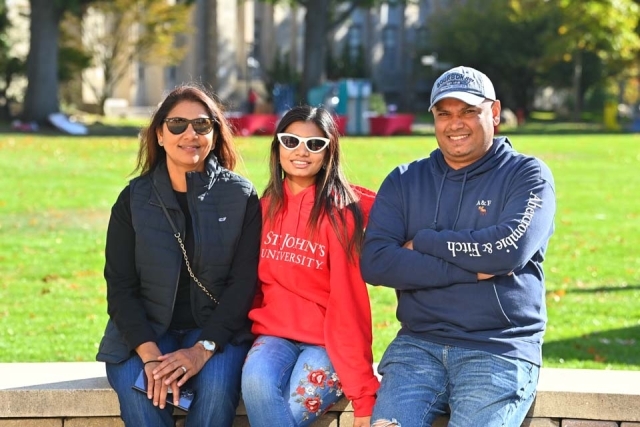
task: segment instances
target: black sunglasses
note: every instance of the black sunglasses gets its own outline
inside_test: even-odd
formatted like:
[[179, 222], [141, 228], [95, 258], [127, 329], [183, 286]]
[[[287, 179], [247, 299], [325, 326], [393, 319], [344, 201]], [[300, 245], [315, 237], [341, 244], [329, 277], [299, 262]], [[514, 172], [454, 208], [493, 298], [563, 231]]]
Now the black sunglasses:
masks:
[[177, 135], [182, 134], [187, 128], [189, 124], [191, 124], [195, 132], [201, 135], [205, 135], [211, 132], [216, 121], [210, 118], [204, 117], [192, 119], [191, 120], [177, 117], [163, 119], [168, 129], [172, 134]]
[[309, 137], [307, 138], [287, 133], [278, 133], [277, 137], [281, 145], [288, 150], [295, 150], [301, 143], [305, 143], [307, 150], [312, 153], [318, 153], [325, 149], [330, 144], [330, 139], [322, 137]]

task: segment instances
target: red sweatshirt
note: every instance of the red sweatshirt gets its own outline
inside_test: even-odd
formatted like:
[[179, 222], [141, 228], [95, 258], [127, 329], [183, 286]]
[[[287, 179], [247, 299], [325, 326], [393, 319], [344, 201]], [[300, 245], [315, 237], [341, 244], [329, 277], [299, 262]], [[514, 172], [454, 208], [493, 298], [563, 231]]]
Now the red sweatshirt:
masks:
[[[285, 182], [285, 207], [282, 219], [270, 222], [263, 219], [261, 250], [259, 265], [260, 290], [249, 316], [253, 321], [253, 333], [281, 337], [310, 344], [324, 346], [337, 373], [346, 397], [351, 400], [357, 417], [371, 415], [379, 383], [373, 372], [371, 308], [367, 288], [359, 270], [359, 261], [350, 262], [327, 217], [323, 218], [314, 236], [309, 238], [307, 224], [315, 199], [315, 185], [293, 196]], [[354, 190], [361, 198], [360, 204], [366, 219], [376, 194], [364, 188], [353, 186]], [[261, 202], [264, 217], [269, 200], [263, 198]], [[348, 215], [348, 227], [354, 228], [353, 216]]]

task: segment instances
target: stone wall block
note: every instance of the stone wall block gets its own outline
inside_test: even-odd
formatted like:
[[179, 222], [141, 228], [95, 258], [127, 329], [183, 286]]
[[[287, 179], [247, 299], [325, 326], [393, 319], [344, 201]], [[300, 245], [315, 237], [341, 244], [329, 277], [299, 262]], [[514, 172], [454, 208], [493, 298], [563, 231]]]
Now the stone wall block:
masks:
[[63, 427], [63, 420], [58, 418], [45, 418], [41, 419], [0, 419], [0, 427]]
[[68, 418], [64, 420], [64, 427], [124, 427], [124, 423], [120, 417], [96, 417], [92, 418], [84, 417], [82, 418]]
[[619, 427], [618, 423], [613, 421], [588, 420], [570, 419], [566, 419], [561, 421], [561, 427]]
[[523, 423], [521, 427], [560, 427], [560, 419], [544, 418], [526, 418]]

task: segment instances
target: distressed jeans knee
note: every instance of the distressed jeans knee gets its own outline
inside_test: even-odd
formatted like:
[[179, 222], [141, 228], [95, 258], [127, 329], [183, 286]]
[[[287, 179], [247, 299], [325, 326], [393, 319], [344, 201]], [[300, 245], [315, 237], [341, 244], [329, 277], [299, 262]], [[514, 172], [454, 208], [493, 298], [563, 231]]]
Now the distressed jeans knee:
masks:
[[384, 419], [376, 420], [372, 425], [372, 427], [401, 427], [401, 426], [395, 418], [393, 418], [390, 420]]

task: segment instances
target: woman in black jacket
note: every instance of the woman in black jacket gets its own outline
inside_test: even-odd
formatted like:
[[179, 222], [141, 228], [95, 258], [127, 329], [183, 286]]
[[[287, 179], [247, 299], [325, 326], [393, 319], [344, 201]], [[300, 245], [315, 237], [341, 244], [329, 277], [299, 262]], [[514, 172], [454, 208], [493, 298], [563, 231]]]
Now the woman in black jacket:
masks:
[[[175, 89], [166, 97], [152, 117], [150, 125], [142, 132], [136, 170], [140, 172], [121, 193], [113, 207], [107, 232], [105, 273], [109, 319], [96, 360], [106, 362], [107, 377], [118, 395], [122, 418], [127, 426], [173, 426], [172, 407], [166, 403], [183, 406], [192, 398], [185, 425], [196, 427], [232, 425], [239, 399], [241, 368], [252, 339], [247, 313], [250, 308], [256, 287], [261, 218], [256, 190], [249, 181], [233, 172], [237, 157], [232, 141], [231, 131], [217, 103], [203, 89], [185, 84]], [[138, 376], [145, 393], [131, 389]]]

